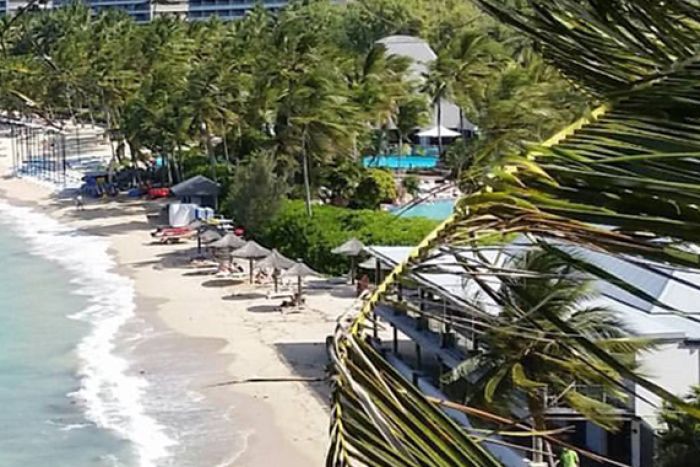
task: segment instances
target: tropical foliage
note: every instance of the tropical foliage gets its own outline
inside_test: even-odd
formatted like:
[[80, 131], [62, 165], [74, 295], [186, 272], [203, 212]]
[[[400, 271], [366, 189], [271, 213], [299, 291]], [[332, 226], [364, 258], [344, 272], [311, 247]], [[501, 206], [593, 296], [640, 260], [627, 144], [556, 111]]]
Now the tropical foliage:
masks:
[[315, 206], [313, 217], [309, 218], [306, 214], [303, 203], [296, 201], [286, 201], [260, 232], [255, 235], [263, 244], [274, 245], [282, 253], [291, 258], [302, 258], [316, 270], [330, 274], [346, 274], [351, 264], [346, 258], [331, 253], [332, 249], [353, 237], [357, 238], [366, 244], [379, 244], [409, 246], [414, 245], [435, 227], [438, 222], [427, 219], [398, 217], [388, 212], [361, 209], [351, 210], [333, 206]]
[[[694, 466], [700, 457], [700, 423], [697, 419], [679, 411], [669, 404], [665, 404], [664, 408], [660, 415], [660, 421], [666, 427], [661, 431], [659, 439], [656, 460], [658, 466], [665, 467]], [[686, 398], [688, 402], [696, 407], [700, 408], [700, 387], [696, 386]]]
[[[401, 423], [417, 405], [427, 400], [406, 389], [392, 392], [391, 404], [384, 395], [391, 380], [380, 357], [367, 348], [364, 333], [372, 311], [389, 297], [398, 279], [409, 278], [424, 269], [423, 262], [446, 254], [456, 259], [471, 294], [461, 301], [462, 319], [491, 328], [508, 326], [513, 300], [505, 303], [494, 282], [507, 283], [531, 272], [504, 266], [488, 254], [519, 241], [523, 250], [541, 249], [566, 264], [559, 274], [576, 280], [586, 276], [598, 286], [624, 291], [646, 307], [658, 307], [666, 313], [684, 316], [696, 310], [681, 309], [650, 294], [636, 276], [625, 276], [600, 266], [600, 258], [628, 267], [634, 267], [695, 291], [699, 286], [676, 275], [677, 270], [699, 272], [697, 194], [700, 189], [697, 131], [700, 127], [700, 67], [697, 46], [700, 42], [700, 11], [694, 1], [571, 0], [511, 2], [504, 0], [480, 0], [478, 4], [500, 21], [517, 29], [535, 43], [544, 59], [585, 92], [596, 109], [547, 140], [520, 150], [523, 141], [494, 138], [487, 142], [463, 180], [472, 190], [460, 202], [455, 215], [429, 235], [381, 284], [352, 323], [339, 326], [332, 349], [336, 368], [335, 403], [331, 430], [333, 443], [327, 459], [336, 466], [369, 452], [400, 456], [406, 465], [443, 465], [457, 446], [469, 446], [469, 456], [480, 455], [477, 447], [458, 438], [442, 437], [443, 444], [429, 447], [421, 459], [403, 455], [412, 440], [410, 428]], [[641, 386], [694, 419], [700, 418], [699, 409], [632, 370], [628, 362], [593, 333], [550, 309], [524, 303], [516, 309], [520, 326], [536, 325], [535, 310], [547, 328], [572, 340], [571, 346], [560, 340], [561, 352], [573, 367], [599, 368], [596, 379], [625, 392], [623, 381]], [[504, 86], [505, 97], [536, 103], [538, 91], [517, 93]], [[528, 368], [515, 378], [527, 386]], [[528, 63], [536, 64], [540, 60], [526, 52]], [[598, 415], [578, 407], [603, 425]], [[480, 465], [472, 459], [464, 457], [462, 464]], [[525, 335], [537, 337], [537, 331], [523, 329]], [[495, 389], [485, 388], [485, 394], [497, 395]], [[496, 133], [500, 119], [493, 120]], [[568, 375], [561, 366], [555, 371]], [[373, 432], [362, 428], [371, 424]]]
[[[516, 127], [492, 130], [495, 115], [483, 107], [497, 104], [496, 92], [487, 90], [499, 83], [506, 89], [516, 79], [522, 92], [530, 88], [554, 126], [566, 122], [577, 108], [560, 110], [562, 102], [578, 102], [572, 89], [543, 64], [540, 76], [530, 72], [528, 61], [521, 59], [523, 45], [511, 46], [512, 36], [474, 7], [456, 0], [365, 0], [349, 3], [316, 0], [294, 1], [278, 15], [258, 7], [239, 21], [225, 23], [217, 19], [190, 23], [168, 17], [158, 17], [152, 23], [136, 26], [125, 13], [112, 10], [95, 15], [78, 2], [57, 10], [28, 11], [0, 25], [3, 59], [0, 63], [0, 107], [20, 115], [45, 117], [59, 127], [68, 119], [101, 123], [109, 129], [108, 135], [120, 145], [115, 157], [126, 165], [147, 154], [165, 155], [174, 181], [190, 173], [188, 166], [227, 185], [237, 162], [255, 157], [261, 149], [271, 151], [275, 170], [292, 188], [291, 195], [309, 200], [320, 197], [319, 188], [327, 184], [327, 167], [357, 165], [360, 154], [376, 154], [386, 148], [385, 130], [393, 124], [404, 142], [415, 127], [426, 125], [430, 101], [438, 94], [456, 99], [465, 109], [465, 115], [485, 130], [476, 145], [485, 145], [492, 136], [528, 131], [535, 140], [543, 117], [521, 118]], [[428, 39], [440, 57], [427, 77], [412, 76], [407, 60], [388, 55], [375, 41], [392, 34], [416, 34]], [[341, 182], [330, 200], [348, 201]], [[349, 180], [350, 189], [360, 181]]]
[[[624, 322], [619, 319], [613, 310], [593, 303], [597, 297], [591, 283], [566, 273], [570, 265], [564, 258], [542, 250], [530, 250], [514, 258], [506, 267], [528, 273], [517, 276], [504, 278], [497, 297], [502, 306], [499, 317], [500, 326], [488, 328], [480, 338], [485, 350], [468, 359], [449, 376], [452, 381], [470, 378], [465, 397], [468, 404], [487, 407], [500, 412], [525, 401], [533, 420], [533, 425], [539, 432], [547, 429], [545, 414], [549, 400], [556, 400], [557, 404], [564, 403], [597, 424], [607, 429], [615, 430], [619, 425], [618, 409], [626, 406], [629, 396], [620, 386], [622, 378], [609, 370], [608, 366], [586, 348], [579, 345], [576, 339], [560, 331], [547, 316], [553, 315], [600, 347], [614, 353], [632, 371], [635, 360], [648, 345], [646, 341], [632, 338]], [[585, 394], [580, 388], [597, 388], [595, 397]], [[575, 349], [580, 358], [575, 360], [570, 359], [571, 349]], [[522, 310], [532, 310], [524, 321]], [[604, 396], [618, 405], [606, 402]], [[477, 376], [471, 378], [478, 368]]]

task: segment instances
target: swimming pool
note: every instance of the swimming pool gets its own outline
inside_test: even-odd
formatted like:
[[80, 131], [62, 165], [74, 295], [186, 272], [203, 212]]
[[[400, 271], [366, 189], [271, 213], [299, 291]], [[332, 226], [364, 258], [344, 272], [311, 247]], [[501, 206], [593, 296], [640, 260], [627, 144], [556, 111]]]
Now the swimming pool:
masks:
[[455, 199], [441, 199], [433, 201], [420, 203], [404, 211], [401, 207], [392, 208], [390, 211], [400, 215], [402, 217], [424, 217], [439, 220], [443, 220], [450, 216], [454, 208], [455, 203]]
[[379, 168], [400, 169], [408, 170], [411, 169], [430, 169], [435, 168], [438, 162], [438, 157], [430, 156], [408, 155], [403, 156], [395, 155], [385, 155], [381, 156], [367, 156], [363, 157], [363, 167]]

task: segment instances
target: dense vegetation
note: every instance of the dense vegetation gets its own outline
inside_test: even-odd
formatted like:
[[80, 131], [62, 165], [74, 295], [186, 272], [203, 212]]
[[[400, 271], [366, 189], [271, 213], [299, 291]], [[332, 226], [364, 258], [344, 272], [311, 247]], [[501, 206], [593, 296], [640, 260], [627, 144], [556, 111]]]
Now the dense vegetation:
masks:
[[[658, 444], [656, 464], [660, 467], [677, 467], [697, 465], [700, 454], [700, 421], [696, 418], [690, 416], [686, 413], [680, 412], [669, 404], [665, 404], [659, 420], [666, 427], [661, 431]], [[700, 386], [695, 386], [687, 396], [686, 400], [695, 407], [700, 408]]]
[[261, 232], [256, 235], [265, 244], [274, 245], [282, 253], [291, 258], [303, 258], [310, 265], [320, 271], [332, 274], [344, 274], [349, 270], [350, 261], [329, 251], [351, 237], [357, 238], [366, 244], [398, 245], [415, 245], [437, 225], [436, 221], [419, 218], [401, 218], [384, 211], [363, 210], [350, 210], [332, 206], [315, 206], [313, 218], [306, 215], [304, 204], [300, 201], [287, 201]]
[[[610, 418], [610, 407], [586, 396], [604, 393], [608, 402], [642, 395], [642, 388], [672, 406], [663, 416], [669, 427], [664, 455], [670, 457], [668, 465], [697, 465], [697, 422], [700, 418], [697, 395], [686, 399], [670, 392], [669, 382], [650, 380], [629, 361], [644, 343], [628, 336], [608, 311], [584, 308], [602, 304], [624, 319], [623, 305], [637, 309], [625, 317], [634, 326], [637, 316], [654, 319], [646, 310], [659, 310], [692, 321], [696, 312], [687, 297], [698, 291], [700, 224], [697, 201], [700, 194], [700, 55], [700, 9], [696, 0], [641, 1], [637, 0], [475, 0], [486, 12], [535, 41], [537, 52], [601, 105], [572, 125], [563, 125], [557, 134], [523, 150], [513, 143], [490, 136], [479, 143], [486, 145], [460, 174], [474, 189], [461, 198], [453, 217], [425, 238], [374, 292], [353, 321], [339, 323], [330, 348], [335, 371], [328, 465], [454, 465], [490, 466], [517, 464], [501, 457], [485, 438], [495, 432], [556, 426], [541, 416], [543, 410], [564, 402], [607, 430], [621, 427]], [[370, 332], [376, 311], [388, 307], [424, 319], [451, 338], [471, 343], [456, 379], [469, 389], [466, 402], [457, 398], [448, 402], [425, 394], [395, 373], [392, 359], [374, 348]], [[453, 311], [446, 316], [444, 307], [405, 304], [401, 286], [429, 270], [441, 271], [442, 260], [458, 269], [466, 292], [453, 300]], [[488, 431], [459, 428], [444, 415], [444, 406], [490, 421]], [[536, 110], [525, 105], [494, 120], [496, 129]], [[546, 456], [537, 445], [561, 444], [561, 437], [538, 433], [533, 457], [537, 462]], [[506, 411], [507, 420], [473, 410], [472, 403]], [[588, 280], [604, 295], [602, 303], [579, 287]], [[506, 79], [500, 83], [506, 102], [512, 88]], [[669, 369], [655, 366], [660, 378], [671, 377]], [[497, 105], [478, 108], [485, 114], [499, 111]], [[666, 284], [662, 293], [648, 285], [656, 281]], [[524, 104], [530, 91], [539, 94], [532, 86], [520, 95]], [[627, 463], [631, 446], [617, 458]], [[580, 451], [583, 463], [594, 454]], [[427, 383], [419, 369], [420, 387]]]
[[[361, 167], [351, 169], [360, 180], [353, 182], [347, 165], [356, 165], [359, 154], [375, 154], [387, 148], [381, 130], [393, 121], [404, 139], [416, 125], [425, 122], [430, 103], [443, 96], [453, 99], [464, 108], [464, 115], [479, 126], [482, 135], [449, 159], [454, 166], [463, 167], [477, 151], [488, 165], [500, 149], [540, 139], [581, 113], [584, 101], [555, 72], [530, 51], [530, 42], [500, 26], [469, 3], [455, 0], [360, 0], [344, 5], [326, 0], [294, 1], [277, 16], [259, 7], [238, 22], [214, 20], [192, 23], [161, 16], [147, 25], [137, 25], [122, 12], [112, 11], [94, 16], [79, 2], [57, 10], [26, 12], [0, 25], [0, 108], [26, 115], [40, 115], [58, 124], [65, 118], [103, 123], [121, 145], [116, 157], [128, 165], [127, 144], [135, 159], [143, 154], [162, 154], [170, 160], [174, 179], [200, 171], [227, 183], [240, 161], [271, 153], [273, 170], [286, 182], [293, 197], [318, 198], [320, 187], [335, 179], [333, 200], [344, 205], [363, 176]], [[426, 77], [411, 78], [406, 60], [388, 56], [374, 42], [391, 34], [413, 34], [427, 39], [439, 56]], [[357, 207], [374, 207], [374, 200], [359, 200]]]

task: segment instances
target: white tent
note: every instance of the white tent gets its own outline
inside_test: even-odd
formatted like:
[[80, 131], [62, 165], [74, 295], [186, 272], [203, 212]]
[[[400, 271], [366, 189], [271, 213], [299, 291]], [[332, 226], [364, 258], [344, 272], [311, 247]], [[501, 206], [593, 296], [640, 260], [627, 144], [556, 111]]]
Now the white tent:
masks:
[[460, 133], [449, 129], [445, 127], [440, 125], [422, 131], [416, 134], [418, 137], [425, 138], [452, 138], [460, 136]]

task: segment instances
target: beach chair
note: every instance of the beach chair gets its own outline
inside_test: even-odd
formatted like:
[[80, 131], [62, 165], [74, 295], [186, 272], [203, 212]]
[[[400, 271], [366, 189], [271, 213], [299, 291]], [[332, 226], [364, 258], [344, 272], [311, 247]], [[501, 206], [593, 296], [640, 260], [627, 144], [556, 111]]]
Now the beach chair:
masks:
[[294, 293], [292, 289], [288, 287], [282, 287], [277, 290], [279, 291], [270, 290], [266, 293], [266, 297], [269, 301], [271, 299], [288, 298], [292, 298]]

